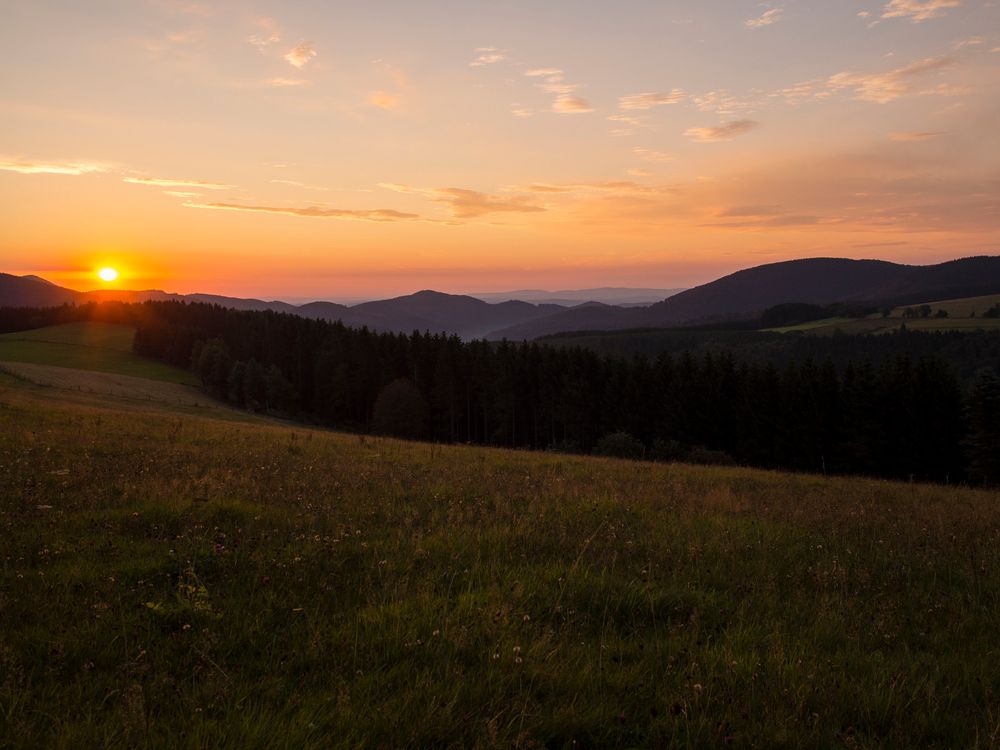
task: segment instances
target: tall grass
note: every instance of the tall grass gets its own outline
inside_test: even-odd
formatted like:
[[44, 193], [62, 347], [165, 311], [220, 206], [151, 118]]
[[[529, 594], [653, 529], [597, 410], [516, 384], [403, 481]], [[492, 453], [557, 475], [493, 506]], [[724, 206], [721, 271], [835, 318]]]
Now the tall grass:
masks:
[[245, 425], [164, 412], [154, 417], [71, 403], [8, 381], [0, 387], [0, 747], [804, 747], [989, 747], [1000, 743], [1000, 673], [998, 662], [1000, 519], [998, 494], [954, 488], [408, 443], [269, 425]]

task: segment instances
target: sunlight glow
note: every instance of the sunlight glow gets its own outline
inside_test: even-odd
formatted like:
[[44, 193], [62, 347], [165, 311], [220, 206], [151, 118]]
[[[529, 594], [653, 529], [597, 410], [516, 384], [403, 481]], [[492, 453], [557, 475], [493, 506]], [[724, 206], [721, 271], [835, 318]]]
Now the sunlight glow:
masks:
[[118, 279], [119, 273], [116, 269], [108, 267], [100, 269], [97, 273], [98, 276], [102, 281], [110, 283]]

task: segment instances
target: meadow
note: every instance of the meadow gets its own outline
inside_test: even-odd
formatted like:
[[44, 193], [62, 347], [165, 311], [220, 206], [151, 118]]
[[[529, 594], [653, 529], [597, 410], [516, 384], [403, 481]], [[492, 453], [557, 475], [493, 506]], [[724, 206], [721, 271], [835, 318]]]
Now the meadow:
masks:
[[4, 334], [0, 334], [0, 362], [14, 362], [118, 374], [174, 384], [194, 386], [199, 383], [191, 372], [135, 355], [132, 350], [135, 327], [101, 322], [87, 321], [59, 325]]
[[995, 625], [1000, 619], [1000, 493], [962, 488], [404, 442], [269, 423], [239, 423], [185, 413], [167, 402], [133, 403], [124, 411], [112, 396], [34, 385], [0, 373], [0, 521], [4, 543], [0, 590], [0, 747], [806, 747], [991, 747], [1000, 743], [1000, 675]]

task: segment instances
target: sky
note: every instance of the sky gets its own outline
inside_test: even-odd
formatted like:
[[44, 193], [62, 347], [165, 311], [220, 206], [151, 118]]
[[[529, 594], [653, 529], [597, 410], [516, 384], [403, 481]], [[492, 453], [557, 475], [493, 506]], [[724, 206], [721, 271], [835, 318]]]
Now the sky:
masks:
[[100, 287], [95, 270], [108, 265], [121, 270], [118, 287], [294, 299], [387, 296], [431, 288], [452, 293], [607, 286], [688, 287], [749, 266], [801, 257], [877, 258], [919, 264], [1000, 251], [1000, 3], [989, 0], [690, 0], [371, 0], [365, 1], [5, 0], [0, 43], [0, 272], [37, 275], [79, 290]]

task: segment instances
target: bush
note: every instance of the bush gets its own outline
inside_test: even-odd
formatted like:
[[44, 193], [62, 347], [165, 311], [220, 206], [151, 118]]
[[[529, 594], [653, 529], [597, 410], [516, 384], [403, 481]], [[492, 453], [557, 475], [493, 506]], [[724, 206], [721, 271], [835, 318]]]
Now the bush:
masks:
[[636, 459], [644, 458], [645, 446], [630, 434], [623, 431], [618, 431], [604, 436], [597, 443], [592, 452], [596, 455], [621, 458]]
[[676, 440], [665, 440], [658, 438], [653, 443], [651, 454], [651, 459], [658, 461], [682, 461], [687, 457], [690, 452], [690, 447]]

